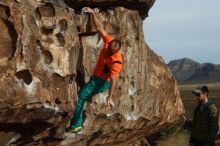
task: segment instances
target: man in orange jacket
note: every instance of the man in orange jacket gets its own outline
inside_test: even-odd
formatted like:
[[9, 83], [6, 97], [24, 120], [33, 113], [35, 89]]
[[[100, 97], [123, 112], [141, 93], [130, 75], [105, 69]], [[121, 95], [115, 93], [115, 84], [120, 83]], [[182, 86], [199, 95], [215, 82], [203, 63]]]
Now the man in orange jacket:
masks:
[[70, 124], [69, 131], [74, 133], [79, 131], [82, 127], [82, 118], [84, 103], [98, 93], [100, 93], [108, 89], [109, 89], [109, 94], [107, 98], [107, 104], [111, 106], [112, 107], [114, 107], [113, 96], [113, 95], [115, 91], [117, 79], [120, 72], [122, 68], [122, 58], [120, 49], [121, 47], [121, 41], [116, 39], [114, 39], [104, 30], [103, 26], [98, 19], [96, 15], [92, 9], [88, 7], [83, 8], [83, 12], [90, 14], [92, 18], [94, 24], [96, 28], [101, 34], [103, 38], [104, 44], [104, 46], [101, 52], [92, 77], [91, 77], [89, 82], [78, 92], [78, 102], [76, 106], [74, 114]]

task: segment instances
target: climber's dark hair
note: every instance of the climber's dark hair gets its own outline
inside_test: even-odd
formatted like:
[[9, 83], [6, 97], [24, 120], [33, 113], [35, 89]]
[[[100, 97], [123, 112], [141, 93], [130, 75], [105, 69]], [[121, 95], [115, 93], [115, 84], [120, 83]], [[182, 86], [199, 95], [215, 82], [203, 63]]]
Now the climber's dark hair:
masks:
[[108, 44], [110, 45], [114, 42], [119, 46], [118, 50], [122, 49], [121, 48], [122, 43], [121, 42], [119, 39], [114, 39]]

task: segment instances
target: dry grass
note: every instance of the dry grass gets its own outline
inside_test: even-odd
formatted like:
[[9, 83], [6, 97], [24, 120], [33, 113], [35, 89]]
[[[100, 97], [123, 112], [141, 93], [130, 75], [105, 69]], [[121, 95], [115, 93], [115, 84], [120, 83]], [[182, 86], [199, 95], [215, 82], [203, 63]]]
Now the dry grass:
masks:
[[186, 146], [188, 145], [189, 135], [188, 131], [184, 130], [178, 130], [177, 128], [177, 130], [167, 136], [166, 136], [160, 140], [158, 141], [157, 142], [157, 146]]

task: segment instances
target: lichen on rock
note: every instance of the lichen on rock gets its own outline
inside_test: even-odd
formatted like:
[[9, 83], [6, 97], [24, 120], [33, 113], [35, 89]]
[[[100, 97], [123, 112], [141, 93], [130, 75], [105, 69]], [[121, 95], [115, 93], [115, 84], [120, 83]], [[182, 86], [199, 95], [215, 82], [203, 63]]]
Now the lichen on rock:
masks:
[[[77, 145], [136, 145], [147, 144], [146, 136], [147, 137], [163, 128], [165, 128], [182, 115], [184, 110], [179, 94], [176, 82], [171, 73], [161, 58], [156, 55], [148, 46], [145, 42], [142, 27], [143, 20], [155, 0], [148, 0], [144, 2], [136, 2], [136, 6], [128, 5], [123, 5], [114, 1], [102, 2], [95, 1], [87, 2], [80, 1], [46, 0], [35, 0], [19, 1], [9, 0], [0, 2], [0, 25], [2, 30], [0, 33], [0, 46], [1, 50], [0, 55], [0, 111], [0, 135], [5, 135], [7, 140], [0, 142], [4, 144], [14, 143], [16, 145], [38, 145], [42, 144], [53, 145], [61, 143], [61, 145], [70, 145], [73, 143]], [[107, 92], [95, 96], [85, 107], [85, 119], [83, 129], [79, 135], [70, 136], [65, 140], [61, 142], [64, 131], [73, 112], [77, 98], [77, 92], [88, 80], [92, 73], [96, 63], [99, 53], [103, 46], [103, 42], [101, 37], [97, 32], [87, 14], [84, 14], [80, 11], [83, 6], [92, 6], [107, 32], [114, 37], [120, 39], [123, 44], [122, 52], [124, 62], [122, 71], [119, 77], [118, 84], [114, 98], [116, 106], [112, 109], [106, 105]], [[137, 11], [137, 6], [142, 5], [147, 9], [143, 12]]]

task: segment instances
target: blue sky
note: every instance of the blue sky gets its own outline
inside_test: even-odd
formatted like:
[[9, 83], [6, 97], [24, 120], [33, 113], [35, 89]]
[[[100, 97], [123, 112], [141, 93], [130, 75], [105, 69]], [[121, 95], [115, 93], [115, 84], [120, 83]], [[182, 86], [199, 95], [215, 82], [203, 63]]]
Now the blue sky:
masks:
[[150, 48], [154, 50], [158, 55], [162, 56], [166, 63], [172, 60], [181, 58], [185, 57], [190, 58], [197, 61], [201, 63], [207, 62], [211, 62], [216, 64], [220, 64], [220, 0], [161, 0], [157, 0], [149, 13], [149, 17], [144, 21], [144, 29], [145, 39]]

